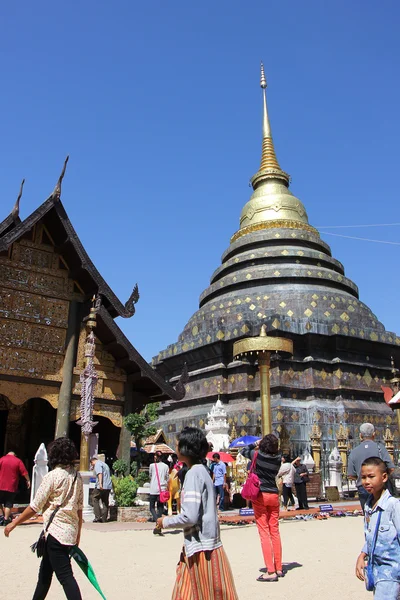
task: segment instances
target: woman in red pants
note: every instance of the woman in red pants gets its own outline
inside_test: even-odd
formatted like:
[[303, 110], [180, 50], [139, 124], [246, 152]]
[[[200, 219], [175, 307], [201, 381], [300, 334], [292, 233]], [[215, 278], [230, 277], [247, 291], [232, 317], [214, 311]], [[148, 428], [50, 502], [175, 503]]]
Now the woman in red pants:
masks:
[[262, 440], [243, 449], [242, 454], [248, 458], [253, 459], [256, 453], [255, 471], [260, 480], [260, 493], [256, 501], [253, 501], [253, 508], [260, 538], [265, 565], [265, 574], [260, 575], [256, 580], [262, 582], [277, 582], [279, 577], [283, 577], [284, 573], [282, 569], [282, 550], [279, 529], [279, 494], [276, 482], [276, 477], [281, 465], [281, 454], [279, 450], [279, 439], [272, 434], [268, 434]]

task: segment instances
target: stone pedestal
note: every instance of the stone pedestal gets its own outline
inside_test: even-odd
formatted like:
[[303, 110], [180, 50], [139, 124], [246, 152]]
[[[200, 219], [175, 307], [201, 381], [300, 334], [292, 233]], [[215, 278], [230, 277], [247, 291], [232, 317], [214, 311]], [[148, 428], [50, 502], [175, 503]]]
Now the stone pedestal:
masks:
[[83, 518], [84, 522], [93, 522], [94, 518], [94, 514], [93, 507], [89, 503], [89, 499], [90, 479], [92, 476], [92, 471], [79, 471], [83, 482], [84, 495]]

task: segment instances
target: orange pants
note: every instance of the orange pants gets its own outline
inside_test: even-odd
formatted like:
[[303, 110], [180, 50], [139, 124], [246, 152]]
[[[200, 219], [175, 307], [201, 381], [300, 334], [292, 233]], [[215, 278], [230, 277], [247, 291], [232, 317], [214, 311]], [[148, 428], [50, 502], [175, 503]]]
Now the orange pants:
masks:
[[253, 508], [260, 538], [265, 565], [269, 573], [271, 573], [282, 570], [282, 549], [279, 528], [279, 494], [261, 492], [256, 501], [253, 502]]

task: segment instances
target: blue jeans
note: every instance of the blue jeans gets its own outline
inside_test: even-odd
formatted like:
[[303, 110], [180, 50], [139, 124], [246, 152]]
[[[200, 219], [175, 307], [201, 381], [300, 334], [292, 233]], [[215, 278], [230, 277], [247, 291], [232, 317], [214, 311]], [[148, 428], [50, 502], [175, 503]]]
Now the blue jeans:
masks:
[[374, 592], [374, 600], [398, 600], [400, 597], [400, 583], [395, 581], [391, 581], [385, 580], [386, 581], [381, 581], [376, 584]]
[[223, 484], [219, 485], [214, 485], [217, 498], [219, 494], [219, 508], [220, 510], [224, 510], [224, 488]]

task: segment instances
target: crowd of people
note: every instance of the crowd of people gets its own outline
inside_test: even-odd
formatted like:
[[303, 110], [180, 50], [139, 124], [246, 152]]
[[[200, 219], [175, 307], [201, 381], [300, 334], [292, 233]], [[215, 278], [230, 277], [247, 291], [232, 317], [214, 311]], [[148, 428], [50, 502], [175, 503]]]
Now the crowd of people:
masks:
[[[203, 431], [188, 426], [178, 436], [176, 474], [182, 485], [181, 508], [176, 515], [166, 516], [163, 512], [170, 469], [162, 460], [162, 453], [156, 453], [150, 469], [150, 512], [156, 524], [154, 532], [161, 536], [163, 529], [183, 528], [184, 544], [180, 554], [172, 600], [189, 600], [196, 597], [205, 600], [238, 600], [231, 568], [221, 542], [218, 512], [224, 508], [223, 501], [226, 484], [226, 468], [218, 453], [214, 453], [211, 466], [206, 461], [209, 446]], [[29, 477], [23, 464], [12, 451], [0, 460], [0, 500], [6, 538], [19, 525], [41, 512], [43, 516], [45, 543], [33, 600], [43, 600], [48, 593], [54, 572], [63, 587], [65, 595], [69, 600], [80, 600], [81, 594], [72, 570], [70, 555], [72, 547], [79, 546], [82, 526], [83, 484], [76, 467], [77, 451], [69, 438], [60, 438], [51, 443], [48, 449], [50, 471], [44, 478], [31, 503], [20, 515], [11, 521], [10, 512], [19, 478], [24, 477], [29, 485]], [[361, 442], [349, 455], [349, 477], [355, 478], [364, 514], [365, 543], [356, 563], [356, 575], [374, 595], [375, 600], [397, 600], [400, 594], [400, 503], [391, 493], [394, 489], [391, 477], [394, 465], [385, 447], [375, 440], [374, 426], [365, 422], [360, 429]], [[251, 469], [258, 478], [259, 492], [252, 502], [265, 565], [257, 577], [258, 582], [277, 582], [286, 575], [282, 560], [282, 546], [279, 529], [280, 495], [285, 509], [294, 506], [293, 485], [301, 509], [308, 510], [306, 489], [309, 473], [298, 456], [293, 460], [279, 451], [279, 439], [271, 433], [241, 451], [251, 462]], [[90, 461], [97, 481], [93, 496], [96, 521], [106, 521], [111, 486], [110, 471], [107, 465], [96, 456]]]

